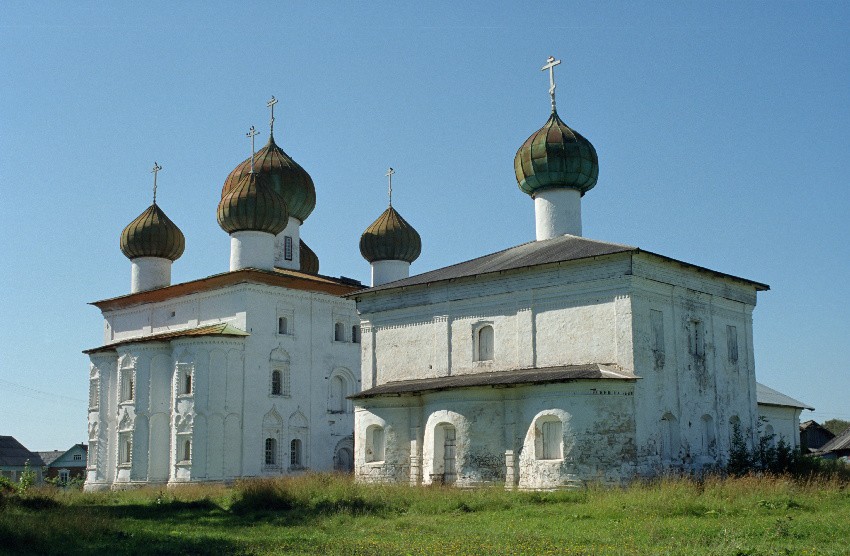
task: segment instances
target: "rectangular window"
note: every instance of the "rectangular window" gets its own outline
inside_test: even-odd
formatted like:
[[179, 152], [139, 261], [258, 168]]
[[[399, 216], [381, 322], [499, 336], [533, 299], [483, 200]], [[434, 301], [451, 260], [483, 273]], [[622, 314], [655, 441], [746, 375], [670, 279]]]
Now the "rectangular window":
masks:
[[542, 459], [561, 459], [561, 453], [562, 425], [560, 421], [551, 420], [542, 422], [542, 434], [543, 438], [542, 455]]
[[293, 244], [292, 237], [288, 236], [285, 236], [284, 241], [284, 258], [289, 261], [293, 260]]
[[134, 400], [135, 389], [134, 386], [134, 369], [122, 369], [120, 374], [121, 388], [121, 395], [120, 402], [130, 402]]
[[737, 330], [735, 326], [727, 325], [727, 345], [728, 359], [730, 363], [734, 364], [738, 362], [738, 345]]
[[119, 433], [119, 465], [124, 466], [130, 466], [132, 459], [132, 432]]
[[696, 358], [701, 359], [705, 357], [704, 336], [704, 325], [702, 321], [696, 320], [691, 322], [690, 341], [691, 354]]
[[192, 364], [178, 363], [177, 365], [176, 378], [177, 382], [176, 391], [179, 396], [185, 396], [192, 395], [194, 387], [193, 380], [193, 371], [194, 369]]
[[289, 333], [288, 330], [289, 329], [288, 324], [288, 319], [285, 317], [278, 317], [278, 334], [285, 335]]
[[82, 461], [82, 454], [74, 454], [73, 456], [73, 460], [76, 461]]
[[99, 378], [93, 378], [90, 380], [89, 399], [89, 409], [94, 410], [98, 409], [99, 405]]
[[299, 467], [302, 465], [301, 446], [301, 439], [293, 439], [291, 442], [290, 465], [293, 467]]
[[352, 342], [355, 343], [360, 343], [360, 327], [356, 325], [352, 325]]

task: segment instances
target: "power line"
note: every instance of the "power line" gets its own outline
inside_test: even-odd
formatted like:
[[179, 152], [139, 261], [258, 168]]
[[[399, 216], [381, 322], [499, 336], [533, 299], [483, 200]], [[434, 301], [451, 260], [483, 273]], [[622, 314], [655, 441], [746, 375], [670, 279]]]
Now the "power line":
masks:
[[17, 389], [22, 390], [21, 394], [36, 399], [44, 399], [44, 397], [55, 399], [60, 399], [80, 403], [86, 403], [86, 400], [76, 398], [39, 390], [31, 387], [18, 384], [4, 379], [0, 379], [0, 384], [4, 384]]

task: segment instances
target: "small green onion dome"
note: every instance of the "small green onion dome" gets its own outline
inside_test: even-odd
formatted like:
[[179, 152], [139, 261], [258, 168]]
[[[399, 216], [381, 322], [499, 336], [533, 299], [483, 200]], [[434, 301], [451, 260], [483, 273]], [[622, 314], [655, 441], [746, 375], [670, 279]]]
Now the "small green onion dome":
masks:
[[255, 173], [248, 173], [239, 180], [222, 198], [218, 206], [217, 215], [218, 222], [222, 229], [229, 233], [241, 231], [261, 231], [276, 235], [285, 229], [288, 223], [288, 212], [286, 204], [282, 197], [272, 189], [260, 175]]
[[370, 263], [383, 260], [399, 260], [411, 263], [417, 259], [421, 252], [421, 239], [418, 233], [391, 205], [363, 233], [360, 240], [360, 250], [363, 257]]
[[154, 203], [129, 224], [122, 232], [120, 238], [120, 250], [131, 260], [140, 257], [159, 257], [175, 261], [183, 254], [185, 246], [185, 239], [183, 233], [166, 215], [158, 206]]
[[[314, 184], [309, 174], [276, 144], [271, 133], [269, 142], [254, 155], [254, 168], [255, 172], [266, 178], [268, 183], [277, 193], [283, 197], [289, 211], [289, 215], [299, 220], [303, 223], [315, 208], [316, 202], [316, 194]], [[250, 173], [251, 166], [250, 157], [236, 167], [228, 176], [222, 189], [222, 198], [238, 183], [241, 178]]]
[[529, 137], [516, 153], [514, 163], [516, 177], [520, 190], [533, 197], [537, 191], [552, 188], [571, 188], [579, 190], [583, 195], [597, 183], [598, 175], [598, 158], [594, 147], [588, 140], [566, 125], [554, 110], [544, 126]]
[[312, 274], [318, 274], [319, 270], [319, 260], [315, 252], [310, 248], [307, 245], [303, 240], [300, 240], [299, 252], [300, 264], [300, 271]]

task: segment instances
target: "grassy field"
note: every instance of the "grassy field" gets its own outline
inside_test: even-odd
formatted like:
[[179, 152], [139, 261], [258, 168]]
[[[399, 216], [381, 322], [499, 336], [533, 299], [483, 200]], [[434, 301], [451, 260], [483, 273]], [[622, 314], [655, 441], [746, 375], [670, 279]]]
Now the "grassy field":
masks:
[[31, 488], [26, 494], [0, 497], [0, 554], [246, 554], [536, 554], [592, 555], [647, 554], [703, 555], [850, 554], [850, 491], [847, 484], [832, 480], [796, 481], [784, 478], [709, 479], [701, 483], [680, 479], [633, 485], [626, 489], [589, 488], [579, 491], [544, 493], [515, 493], [497, 489], [465, 490], [356, 485], [345, 476], [313, 475], [291, 479], [246, 481], [233, 486], [191, 486], [170, 490], [145, 489], [121, 492], [87, 493]]

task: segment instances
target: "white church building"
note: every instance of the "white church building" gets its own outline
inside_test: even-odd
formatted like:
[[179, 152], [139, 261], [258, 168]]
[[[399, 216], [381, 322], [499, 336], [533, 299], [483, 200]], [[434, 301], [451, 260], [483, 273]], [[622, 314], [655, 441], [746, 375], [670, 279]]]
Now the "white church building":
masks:
[[386, 218], [365, 233], [360, 250], [373, 266], [373, 287], [348, 295], [356, 301], [362, 328], [362, 391], [355, 396], [355, 475], [361, 481], [469, 486], [504, 482], [507, 488], [546, 489], [579, 485], [591, 480], [616, 484], [636, 475], [697, 470], [726, 462], [735, 425], [751, 443], [758, 428], [752, 317], [758, 294], [769, 286], [634, 247], [581, 237], [581, 199], [597, 183], [598, 161], [593, 144], [563, 123], [556, 110], [550, 57], [551, 113], [548, 121], [519, 148], [514, 161], [518, 187], [535, 201], [536, 241], [414, 276], [385, 276], [375, 263], [395, 257], [402, 267], [418, 255], [419, 239], [403, 219]]
[[359, 390], [360, 331], [354, 302], [340, 296], [362, 288], [358, 281], [319, 275], [319, 260], [300, 238], [300, 226], [316, 206], [315, 188], [309, 175], [274, 143], [273, 128], [267, 145], [232, 171], [226, 180], [217, 214], [220, 226], [231, 235], [230, 271], [184, 283], [170, 284], [171, 264], [184, 253], [184, 236], [156, 203], [156, 164], [154, 168], [154, 203], [121, 232], [121, 250], [131, 261], [131, 293], [93, 303], [104, 315], [104, 345], [90, 349], [89, 458], [85, 489], [94, 490], [142, 485], [231, 480], [238, 477], [280, 475], [312, 470], [351, 470], [353, 459], [353, 413], [349, 395]]

